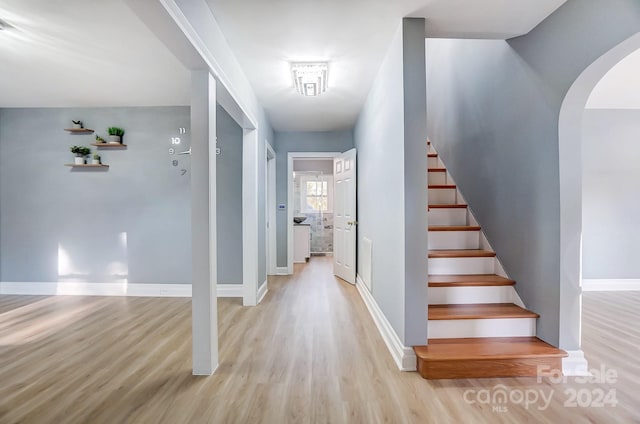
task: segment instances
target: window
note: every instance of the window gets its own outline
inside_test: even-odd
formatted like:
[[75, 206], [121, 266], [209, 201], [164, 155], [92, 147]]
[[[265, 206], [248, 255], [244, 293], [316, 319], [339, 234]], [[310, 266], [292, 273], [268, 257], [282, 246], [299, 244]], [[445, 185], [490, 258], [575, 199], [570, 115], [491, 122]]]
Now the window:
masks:
[[305, 175], [301, 177], [301, 195], [300, 197], [301, 201], [300, 210], [304, 213], [325, 212], [329, 213], [332, 212], [333, 202], [333, 178], [330, 176], [309, 176]]

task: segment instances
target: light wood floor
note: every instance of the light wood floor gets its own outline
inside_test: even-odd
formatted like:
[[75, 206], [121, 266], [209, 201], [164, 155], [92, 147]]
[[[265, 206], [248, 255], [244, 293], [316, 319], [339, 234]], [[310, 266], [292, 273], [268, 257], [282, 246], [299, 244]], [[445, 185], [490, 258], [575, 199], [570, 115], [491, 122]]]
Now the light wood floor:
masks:
[[[270, 290], [263, 303], [255, 308], [243, 308], [239, 299], [219, 299], [220, 367], [212, 377], [191, 377], [190, 299], [174, 298], [53, 297], [0, 296], [0, 423], [207, 423], [492, 423], [509, 422], [623, 423], [640, 422], [639, 314], [640, 293], [586, 293], [584, 301], [584, 348], [593, 368], [604, 364], [620, 374], [615, 384], [581, 384], [571, 377], [565, 385], [530, 378], [426, 381], [416, 373], [399, 373], [354, 287], [331, 277], [330, 258], [313, 258], [309, 264], [298, 267], [296, 276], [270, 278]], [[477, 399], [502, 384], [512, 393], [541, 392], [553, 398], [546, 409], [542, 400], [528, 407], [508, 402], [506, 412], [493, 411], [494, 404], [464, 402]], [[616, 389], [617, 407], [565, 407], [566, 389], [585, 390]]]

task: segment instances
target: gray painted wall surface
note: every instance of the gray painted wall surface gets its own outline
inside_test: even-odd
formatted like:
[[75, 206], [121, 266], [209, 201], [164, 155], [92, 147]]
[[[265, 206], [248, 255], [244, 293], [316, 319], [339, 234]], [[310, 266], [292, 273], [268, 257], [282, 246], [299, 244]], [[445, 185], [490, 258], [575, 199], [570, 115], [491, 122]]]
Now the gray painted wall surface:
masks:
[[427, 215], [428, 197], [427, 160], [427, 132], [426, 124], [427, 120], [424, 35], [425, 19], [417, 18], [404, 18], [403, 23], [403, 79], [404, 101], [404, 197], [405, 267], [405, 346], [423, 345], [427, 339], [427, 321], [425, 318], [428, 308], [427, 282], [428, 278], [427, 261], [428, 252], [427, 231], [423, 231], [428, 227]]
[[626, 109], [586, 109], [583, 125], [583, 278], [602, 279], [640, 279], [640, 263], [637, 259], [640, 236], [638, 221], [640, 214], [640, 168], [638, 164], [640, 160], [640, 110]]
[[[541, 314], [538, 324], [538, 336], [556, 345], [559, 339], [560, 279], [558, 120], [561, 104], [570, 86], [585, 68], [606, 51], [637, 32], [640, 27], [640, 3], [635, 0], [570, 0], [529, 34], [509, 41], [447, 40], [427, 40], [428, 132], [429, 136], [458, 184], [510, 276], [518, 281], [517, 290], [528, 307]], [[575, 336], [564, 348], [577, 350], [580, 341]], [[579, 334], [579, 328], [571, 328], [574, 335]]]
[[222, 107], [216, 106], [216, 129], [217, 145], [221, 150], [221, 155], [217, 156], [216, 173], [217, 181], [216, 204], [217, 216], [217, 283], [222, 284], [242, 284], [242, 268], [243, 264], [242, 249], [242, 153], [243, 131]]
[[[362, 239], [367, 236], [372, 242], [372, 294], [398, 336], [404, 343], [404, 248], [404, 168], [404, 115], [402, 49], [402, 35], [400, 27], [390, 46], [355, 126], [354, 135], [358, 156], [357, 171], [358, 177], [357, 196], [358, 218], [358, 252], [362, 251]], [[362, 274], [362, 261], [358, 260], [358, 274]]]
[[[354, 147], [353, 135], [352, 131], [336, 131], [334, 132], [275, 132], [276, 170], [276, 204], [288, 204], [287, 178], [288, 152], [344, 152]], [[287, 267], [287, 210], [276, 210], [277, 232], [277, 267]]]
[[[358, 155], [358, 242], [360, 253], [364, 236], [372, 241], [372, 295], [405, 346], [425, 344], [427, 339], [427, 231], [427, 193], [426, 103], [424, 36], [425, 19], [404, 19], [391, 44], [356, 124], [354, 134]], [[358, 260], [358, 273], [363, 274], [362, 261]]]
[[[78, 275], [72, 281], [102, 282], [119, 281], [124, 277], [131, 283], [191, 283], [190, 173], [180, 176], [179, 168], [190, 170], [189, 157], [180, 157], [180, 167], [172, 167], [168, 151], [171, 136], [177, 136], [179, 127], [189, 128], [189, 107], [140, 108], [34, 109], [0, 109], [0, 238], [2, 281], [25, 282], [46, 282], [67, 281], [68, 271]], [[122, 126], [126, 132], [124, 141], [129, 147], [125, 150], [100, 150], [103, 162], [110, 165], [108, 171], [74, 171], [63, 165], [74, 161], [69, 149], [71, 145], [88, 145], [94, 141], [94, 135], [72, 135], [62, 130], [71, 127], [71, 119], [79, 119], [103, 136], [108, 126]], [[59, 270], [59, 248], [65, 251], [70, 265]], [[185, 146], [189, 144], [189, 134], [183, 137]]]

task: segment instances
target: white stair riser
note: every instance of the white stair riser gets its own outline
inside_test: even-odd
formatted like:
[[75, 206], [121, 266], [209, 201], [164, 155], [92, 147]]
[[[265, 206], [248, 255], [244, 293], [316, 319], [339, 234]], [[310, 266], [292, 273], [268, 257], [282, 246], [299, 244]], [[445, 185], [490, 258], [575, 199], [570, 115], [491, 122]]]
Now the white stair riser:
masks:
[[514, 303], [515, 297], [515, 289], [511, 286], [484, 286], [480, 287], [429, 287], [428, 292], [429, 304], [469, 304], [508, 303]]
[[428, 268], [429, 274], [438, 275], [460, 274], [464, 275], [475, 274], [495, 274], [495, 257], [473, 257], [471, 258], [430, 258], [428, 261]]
[[487, 337], [531, 337], [535, 336], [536, 324], [536, 318], [500, 318], [496, 319], [474, 319], [452, 320], [428, 320], [428, 338], [464, 338]]
[[456, 204], [456, 189], [428, 189], [429, 203], [431, 204]]
[[433, 168], [440, 167], [439, 157], [428, 157], [428, 168]]
[[467, 225], [467, 210], [458, 208], [431, 208], [428, 213], [428, 219], [429, 225], [440, 226]]
[[429, 231], [428, 236], [428, 249], [479, 249], [480, 243], [480, 236], [479, 231]]
[[444, 172], [435, 172], [431, 171], [433, 172], [428, 172], [428, 184], [446, 184], [447, 182], [446, 173]]

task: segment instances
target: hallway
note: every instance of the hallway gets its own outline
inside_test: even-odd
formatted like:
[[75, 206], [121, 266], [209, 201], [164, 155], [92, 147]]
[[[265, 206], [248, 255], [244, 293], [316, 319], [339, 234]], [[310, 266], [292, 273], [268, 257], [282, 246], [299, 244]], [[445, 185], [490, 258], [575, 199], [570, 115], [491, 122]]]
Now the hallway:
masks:
[[[640, 333], [635, 323], [640, 304], [640, 293], [588, 293], [585, 297], [584, 349], [594, 368], [602, 363], [616, 370], [620, 377], [615, 385], [578, 384], [573, 377], [563, 386], [528, 378], [426, 381], [416, 373], [399, 373], [355, 288], [332, 277], [330, 257], [313, 257], [308, 264], [296, 265], [296, 275], [270, 278], [268, 295], [258, 307], [242, 307], [240, 299], [219, 298], [220, 366], [212, 377], [191, 376], [190, 299], [178, 298], [0, 296], [0, 423], [137, 422], [192, 423], [301, 423], [556, 422], [639, 422], [640, 412], [637, 390], [638, 362], [629, 347], [640, 345]], [[499, 384], [514, 390], [535, 390], [554, 395], [549, 406], [542, 411], [543, 401], [528, 406], [507, 403], [508, 411], [496, 412], [491, 404], [464, 402], [480, 390], [493, 388]], [[619, 403], [616, 408], [566, 408], [565, 389], [616, 389]]]

